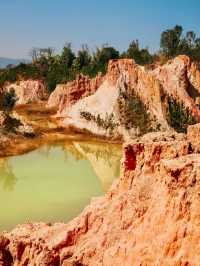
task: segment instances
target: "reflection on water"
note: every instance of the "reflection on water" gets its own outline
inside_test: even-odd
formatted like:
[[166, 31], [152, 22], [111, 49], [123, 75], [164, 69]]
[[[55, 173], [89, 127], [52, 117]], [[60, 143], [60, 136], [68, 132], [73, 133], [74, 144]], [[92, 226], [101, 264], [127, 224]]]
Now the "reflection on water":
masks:
[[75, 141], [71, 142], [59, 143], [44, 146], [34, 151], [24, 155], [11, 157], [0, 160], [0, 231], [10, 229], [17, 224], [32, 221], [48, 221], [46, 222], [62, 221], [66, 222], [79, 214], [83, 208], [87, 205], [92, 197], [102, 195], [110, 186], [113, 180], [119, 176], [121, 152], [121, 146], [110, 144], [91, 142], [82, 142]]
[[0, 159], [0, 184], [2, 184], [4, 190], [11, 191], [13, 190], [17, 179], [16, 178], [12, 170], [12, 168], [8, 161], [9, 160], [4, 159]]
[[102, 184], [103, 189], [106, 191], [108, 190], [112, 183], [115, 178], [119, 177], [120, 169], [121, 150], [120, 147], [112, 144], [108, 144], [102, 143], [101, 145], [93, 143], [87, 143], [81, 142], [83, 143], [74, 142], [74, 145], [77, 149], [83, 156], [85, 158], [90, 162], [96, 175], [100, 180]]

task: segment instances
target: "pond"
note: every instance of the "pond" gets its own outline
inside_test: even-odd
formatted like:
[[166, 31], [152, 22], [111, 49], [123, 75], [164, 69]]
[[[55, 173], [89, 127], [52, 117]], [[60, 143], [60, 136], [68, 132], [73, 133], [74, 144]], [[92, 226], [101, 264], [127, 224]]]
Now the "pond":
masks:
[[42, 146], [38, 149], [23, 155], [0, 159], [0, 231], [5, 230], [9, 230], [18, 224], [29, 222], [67, 222], [78, 215], [89, 202], [92, 198], [103, 194], [108, 190], [114, 179], [119, 177], [120, 169], [121, 149], [120, 145], [80, 141], [65, 141], [67, 142], [57, 143]]

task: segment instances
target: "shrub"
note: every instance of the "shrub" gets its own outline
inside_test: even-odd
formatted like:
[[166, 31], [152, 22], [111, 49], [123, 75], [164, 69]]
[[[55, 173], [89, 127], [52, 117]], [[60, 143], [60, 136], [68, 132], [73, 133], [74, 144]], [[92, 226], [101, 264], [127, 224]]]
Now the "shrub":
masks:
[[90, 112], [83, 111], [81, 112], [80, 113], [81, 117], [88, 121], [92, 121], [98, 125], [100, 127], [106, 130], [110, 130], [111, 131], [110, 133], [115, 129], [118, 124], [114, 122], [114, 114], [110, 114], [109, 116], [106, 112], [106, 116], [105, 119], [101, 118], [99, 114], [96, 116], [90, 113]]
[[6, 118], [5, 121], [3, 129], [5, 133], [16, 133], [19, 126], [23, 125], [22, 124], [20, 120], [13, 117], [8, 113], [5, 113]]
[[16, 82], [17, 80], [24, 79], [30, 79], [28, 78], [35, 79], [40, 78], [41, 76], [40, 72], [37, 66], [33, 64], [24, 64], [22, 63], [17, 66], [9, 69], [5, 69], [1, 71], [0, 72], [0, 88], [1, 86], [3, 87], [5, 82]]
[[144, 104], [136, 94], [132, 92], [132, 93], [121, 91], [118, 100], [118, 106], [119, 110], [120, 122], [126, 129], [137, 128], [139, 129], [140, 134], [144, 134], [146, 133], [154, 130], [152, 127], [152, 120]]
[[189, 109], [184, 107], [183, 103], [180, 103], [171, 97], [168, 97], [168, 107], [167, 120], [170, 126], [174, 128], [177, 132], [182, 133], [180, 132], [185, 133], [187, 129], [187, 126], [190, 125], [197, 123], [196, 119], [193, 117]]
[[17, 97], [14, 89], [12, 87], [10, 90], [5, 92], [3, 96], [3, 102], [2, 104], [3, 110], [8, 111], [8, 112], [12, 110], [17, 100]]

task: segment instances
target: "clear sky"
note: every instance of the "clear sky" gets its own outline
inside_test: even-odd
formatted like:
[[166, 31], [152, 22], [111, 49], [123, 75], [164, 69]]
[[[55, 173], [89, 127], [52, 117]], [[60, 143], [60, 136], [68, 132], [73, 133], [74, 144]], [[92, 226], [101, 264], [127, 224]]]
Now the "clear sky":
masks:
[[71, 42], [75, 50], [83, 44], [87, 43], [91, 49], [106, 43], [114, 46], [121, 51], [126, 49], [131, 40], [135, 39], [139, 39], [141, 46], [148, 46], [151, 51], [158, 50], [160, 34], [163, 30], [172, 27], [176, 24], [181, 24], [186, 31], [193, 30], [200, 36], [200, 0], [0, 0], [0, 57], [27, 58], [29, 50], [33, 47], [45, 47], [50, 46], [55, 48], [58, 52], [65, 42]]

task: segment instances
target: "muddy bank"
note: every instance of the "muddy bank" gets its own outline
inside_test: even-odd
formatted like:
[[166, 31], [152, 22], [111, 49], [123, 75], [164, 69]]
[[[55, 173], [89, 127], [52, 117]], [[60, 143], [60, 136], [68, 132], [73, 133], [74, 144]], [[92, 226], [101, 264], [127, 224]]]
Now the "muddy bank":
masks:
[[0, 157], [4, 157], [22, 154], [33, 150], [45, 144], [50, 143], [66, 140], [93, 141], [97, 141], [111, 143], [120, 143], [120, 139], [111, 139], [100, 138], [96, 135], [92, 134], [88, 132], [71, 127], [67, 128], [61, 127], [58, 119], [54, 117], [56, 112], [55, 108], [48, 108], [45, 103], [41, 103], [37, 104], [32, 104], [20, 105], [15, 108], [14, 111], [16, 117], [28, 125], [33, 128], [34, 134], [33, 136], [24, 136], [21, 134], [15, 134], [8, 132], [6, 132], [0, 135]]

